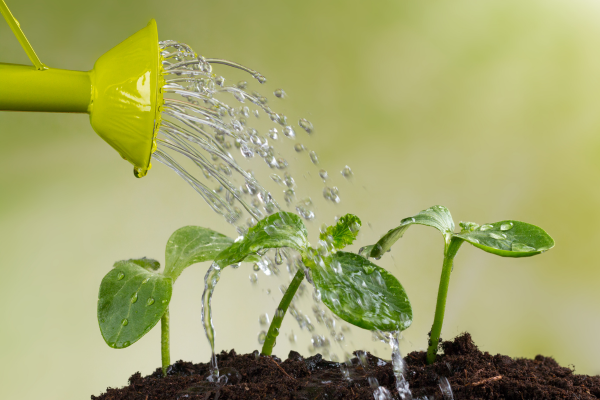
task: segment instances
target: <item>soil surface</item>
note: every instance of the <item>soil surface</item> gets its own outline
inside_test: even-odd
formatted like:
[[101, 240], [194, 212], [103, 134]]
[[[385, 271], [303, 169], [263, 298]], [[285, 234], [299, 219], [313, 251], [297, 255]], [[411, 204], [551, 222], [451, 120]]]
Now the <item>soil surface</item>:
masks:
[[[164, 400], [179, 399], [183, 400], [276, 399], [320, 400], [325, 399], [400, 399], [395, 387], [395, 379], [390, 362], [375, 357], [367, 353], [367, 364], [364, 368], [356, 356], [346, 369], [350, 379], [345, 379], [338, 363], [323, 360], [319, 354], [306, 358], [291, 350], [287, 360], [282, 362], [279, 358], [259, 356], [257, 351], [252, 354], [238, 355], [233, 350], [228, 353], [223, 352], [217, 357], [221, 375], [219, 383], [207, 383], [208, 365], [179, 361], [169, 367], [168, 376], [164, 379], [159, 368], [150, 376], [142, 377], [139, 372], [130, 377], [129, 386], [119, 389], [108, 388], [101, 396], [91, 396], [92, 400]], [[559, 366], [553, 358], [537, 355], [534, 360], [497, 355], [479, 351], [469, 334], [465, 333], [451, 341], [442, 342], [443, 353], [433, 365], [425, 365], [425, 352], [414, 352], [407, 355], [405, 372], [414, 399], [439, 400], [458, 399], [501, 399], [514, 400], [576, 399], [583, 400], [600, 399], [600, 376], [575, 375], [572, 369]], [[387, 389], [393, 397], [380, 396], [374, 398], [374, 392], [383, 393], [385, 389], [377, 389], [378, 385]], [[448, 384], [453, 392], [453, 397], [449, 396]]]

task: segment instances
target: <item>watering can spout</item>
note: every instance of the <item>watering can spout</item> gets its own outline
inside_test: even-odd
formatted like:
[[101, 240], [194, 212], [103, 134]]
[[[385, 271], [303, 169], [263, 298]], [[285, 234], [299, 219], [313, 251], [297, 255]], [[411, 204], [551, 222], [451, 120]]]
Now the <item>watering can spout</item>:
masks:
[[156, 23], [153, 19], [146, 27], [134, 34], [99, 58], [91, 71], [85, 72], [49, 68], [40, 62], [4, 1], [0, 0], [0, 9], [35, 66], [0, 63], [0, 111], [23, 111], [89, 113], [92, 128], [125, 159], [134, 165], [135, 177], [143, 177], [151, 167], [150, 158], [156, 148], [155, 139], [160, 124], [163, 78]]

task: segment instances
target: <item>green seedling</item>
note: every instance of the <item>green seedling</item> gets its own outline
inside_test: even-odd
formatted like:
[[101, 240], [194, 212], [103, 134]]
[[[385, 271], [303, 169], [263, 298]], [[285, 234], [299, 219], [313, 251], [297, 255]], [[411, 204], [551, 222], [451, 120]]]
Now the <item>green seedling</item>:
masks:
[[193, 264], [214, 259], [221, 252], [232, 245], [233, 240], [226, 236], [205, 228], [194, 226], [186, 226], [173, 233], [166, 245], [165, 266], [164, 271], [159, 272], [160, 265], [158, 261], [146, 258], [125, 260], [116, 262], [113, 269], [103, 278], [100, 286], [97, 310], [97, 314], [101, 333], [106, 343], [113, 348], [125, 348], [136, 342], [153, 328], [161, 319], [161, 346], [163, 374], [170, 363], [169, 340], [169, 305], [171, 298], [173, 285], [184, 269]]
[[508, 220], [480, 225], [470, 222], [460, 222], [461, 231], [454, 234], [455, 224], [448, 209], [442, 206], [434, 206], [411, 217], [402, 220], [400, 226], [391, 230], [386, 234], [374, 245], [364, 247], [359, 250], [359, 254], [378, 259], [389, 250], [396, 241], [400, 239], [408, 228], [414, 224], [418, 224], [433, 227], [440, 231], [444, 238], [444, 257], [433, 325], [430, 334], [429, 345], [427, 353], [427, 364], [435, 362], [443, 321], [450, 277], [453, 267], [453, 261], [461, 245], [465, 242], [490, 253], [505, 257], [528, 257], [543, 253], [554, 246], [554, 241], [545, 231], [538, 227], [524, 222]]
[[[398, 279], [360, 255], [339, 251], [354, 241], [361, 225], [360, 218], [349, 214], [341, 218], [337, 224], [323, 230], [319, 249], [312, 248], [308, 242], [306, 229], [299, 216], [286, 212], [279, 212], [265, 218], [250, 229], [243, 239], [236, 242], [225, 236], [209, 229], [193, 226], [185, 227], [175, 231], [167, 243], [164, 272], [159, 272], [160, 265], [157, 261], [144, 258], [116, 262], [114, 267], [103, 279], [100, 287], [98, 305], [98, 320], [103, 338], [111, 348], [126, 348], [148, 333], [161, 319], [161, 347], [163, 374], [170, 363], [169, 342], [169, 306], [173, 285], [184, 269], [196, 263], [213, 260], [213, 267], [220, 269], [243, 262], [256, 261], [270, 249], [291, 248], [299, 253], [303, 264], [295, 274], [276, 311], [262, 349], [262, 354], [271, 355], [283, 318], [302, 280], [306, 277], [312, 281], [324, 304], [335, 314], [347, 322], [368, 330], [395, 331], [407, 329], [412, 321], [412, 309], [406, 294]], [[206, 321], [211, 321], [210, 308], [203, 310]], [[213, 291], [217, 280], [211, 285]]]
[[[355, 240], [361, 225], [360, 218], [350, 214], [343, 216], [336, 225], [327, 228], [320, 233], [321, 245], [318, 250], [311, 247], [307, 239], [307, 231], [300, 217], [289, 212], [279, 212], [260, 221], [256, 226], [252, 227], [244, 238], [219, 254], [215, 261], [221, 268], [238, 262], [251, 255], [261, 254], [269, 249], [291, 248], [300, 254], [303, 266], [298, 269], [275, 312], [263, 345], [262, 354], [271, 355], [281, 324], [289, 306], [302, 280], [306, 277], [311, 281], [321, 297], [322, 302], [335, 314], [345, 321], [365, 329], [387, 331], [402, 331], [409, 327], [412, 321], [412, 309], [406, 293], [399, 281], [385, 270], [356, 254], [341, 251], [345, 246], [350, 244]], [[205, 314], [205, 320], [211, 321], [211, 314]]]

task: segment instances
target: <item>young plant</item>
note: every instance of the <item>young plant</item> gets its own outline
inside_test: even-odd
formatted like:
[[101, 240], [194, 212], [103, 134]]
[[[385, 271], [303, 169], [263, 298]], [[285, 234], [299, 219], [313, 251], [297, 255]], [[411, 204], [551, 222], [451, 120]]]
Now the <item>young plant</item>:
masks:
[[[300, 254], [303, 265], [296, 273], [275, 312], [262, 349], [262, 354], [271, 355], [284, 316], [302, 280], [307, 277], [318, 291], [324, 304], [335, 314], [349, 323], [368, 330], [401, 331], [409, 327], [412, 321], [412, 309], [406, 293], [399, 281], [385, 270], [358, 255], [340, 250], [354, 241], [361, 225], [360, 219], [354, 215], [348, 214], [342, 217], [335, 226], [328, 227], [320, 235], [322, 245], [319, 250], [312, 248], [308, 242], [306, 229], [299, 216], [287, 212], [280, 212], [267, 217], [251, 228], [245, 238], [225, 250], [215, 259], [215, 263], [222, 267], [236, 263], [251, 255], [260, 254], [269, 249], [276, 249], [284, 247], [292, 248]], [[205, 310], [205, 320], [211, 321], [210, 310]]]
[[174, 232], [166, 244], [165, 268], [163, 272], [159, 272], [160, 265], [158, 261], [146, 258], [125, 260], [116, 262], [113, 269], [102, 279], [98, 297], [97, 314], [101, 333], [105, 341], [110, 347], [119, 349], [128, 347], [137, 341], [147, 333], [161, 320], [161, 349], [163, 373], [170, 364], [169, 337], [169, 305], [171, 298], [173, 285], [184, 269], [193, 264], [214, 259], [221, 252], [232, 245], [233, 240], [226, 236], [205, 228], [194, 226], [186, 226]]
[[423, 211], [412, 217], [403, 219], [398, 227], [389, 231], [374, 245], [364, 247], [358, 252], [366, 257], [372, 257], [378, 259], [389, 250], [394, 243], [401, 238], [407, 229], [414, 224], [426, 225], [435, 228], [441, 232], [444, 238], [444, 257], [433, 325], [430, 334], [429, 346], [427, 353], [427, 364], [435, 362], [443, 321], [450, 277], [453, 267], [453, 260], [463, 242], [467, 242], [476, 247], [490, 253], [505, 257], [530, 257], [544, 252], [554, 247], [554, 241], [545, 231], [538, 227], [524, 222], [508, 220], [480, 225], [470, 222], [460, 222], [461, 232], [454, 233], [455, 225], [450, 213], [447, 208], [438, 205]]

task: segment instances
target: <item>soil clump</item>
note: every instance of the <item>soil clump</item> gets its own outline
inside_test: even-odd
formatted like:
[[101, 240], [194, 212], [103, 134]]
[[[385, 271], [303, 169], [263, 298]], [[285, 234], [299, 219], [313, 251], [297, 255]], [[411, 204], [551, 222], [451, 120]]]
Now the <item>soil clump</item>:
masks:
[[[195, 364], [179, 361], [169, 367], [167, 378], [163, 377], [160, 368], [150, 375], [142, 377], [139, 372], [129, 377], [129, 386], [118, 389], [110, 388], [101, 396], [91, 396], [91, 400], [240, 400], [244, 399], [311, 400], [339, 399], [352, 400], [366, 399], [373, 400], [378, 385], [387, 389], [394, 399], [398, 399], [391, 362], [367, 354], [368, 365], [363, 367], [356, 356], [346, 368], [349, 379], [345, 378], [339, 363], [324, 360], [320, 354], [306, 358], [292, 350], [284, 362], [275, 356], [269, 357], [260, 356], [257, 351], [251, 354], [238, 355], [233, 350], [217, 355], [221, 376], [218, 384], [205, 381], [209, 371], [207, 363]], [[569, 399], [589, 400], [600, 399], [600, 376], [576, 375], [572, 369], [559, 366], [553, 358], [539, 355], [533, 359], [513, 358], [502, 355], [493, 355], [479, 350], [467, 332], [450, 341], [445, 341], [441, 345], [443, 352], [432, 365], [425, 365], [426, 352], [412, 352], [407, 355], [405, 373], [414, 399], [448, 400], [447, 385], [451, 387], [454, 399], [558, 400]]]

